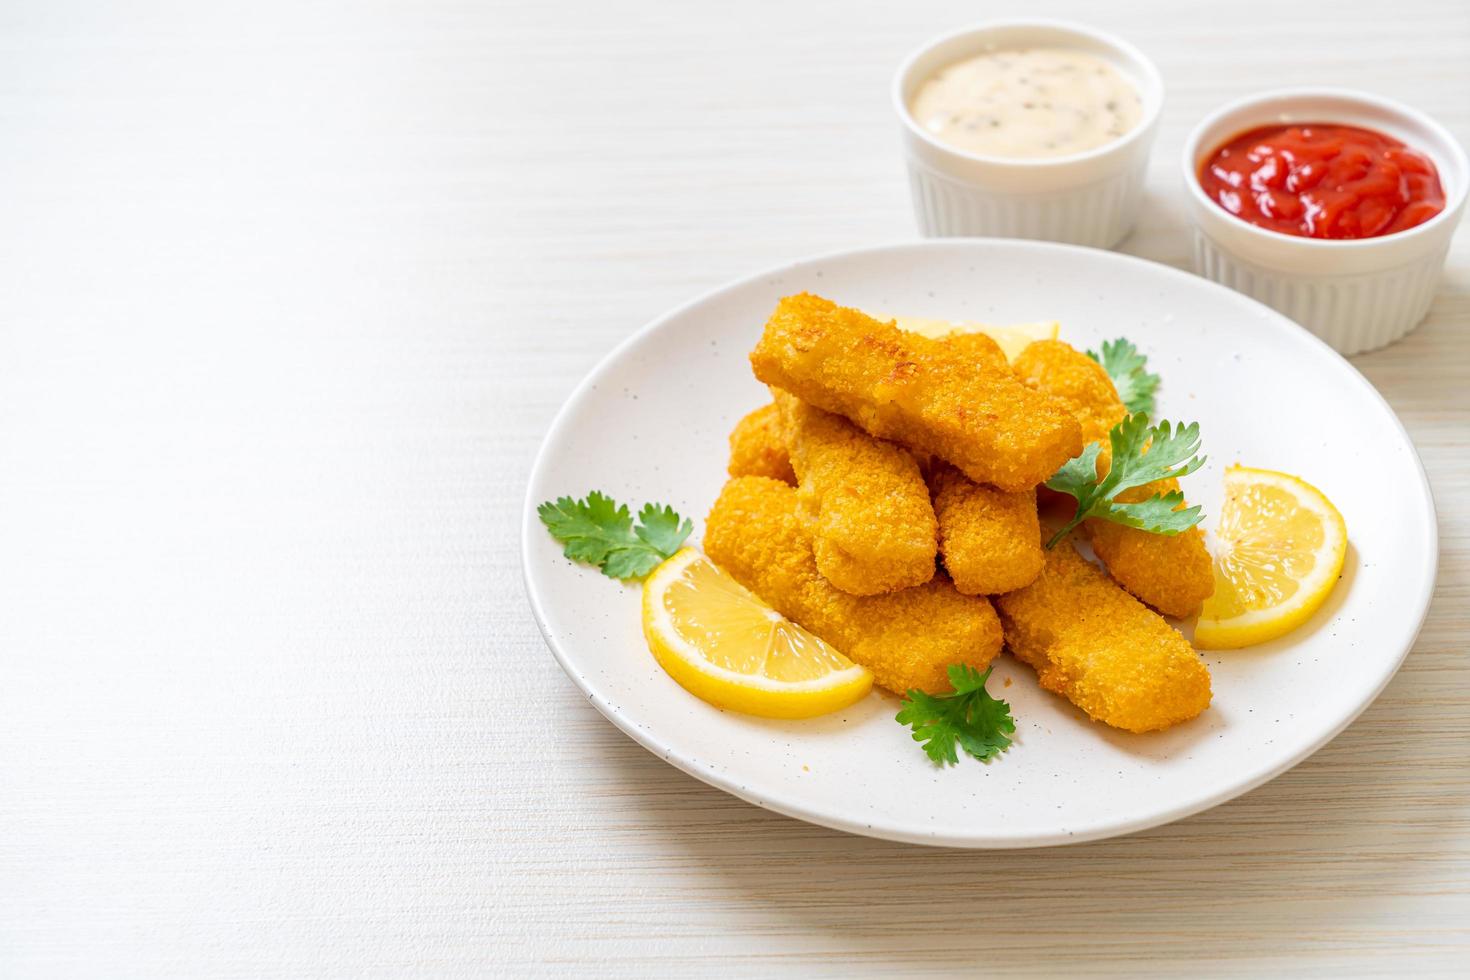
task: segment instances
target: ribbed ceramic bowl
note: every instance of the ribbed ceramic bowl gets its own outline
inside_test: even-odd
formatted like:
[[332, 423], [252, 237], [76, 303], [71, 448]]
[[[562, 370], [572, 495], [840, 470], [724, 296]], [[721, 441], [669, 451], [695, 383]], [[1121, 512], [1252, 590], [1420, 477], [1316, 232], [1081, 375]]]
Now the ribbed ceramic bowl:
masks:
[[[1181, 163], [1194, 230], [1194, 263], [1198, 274], [1244, 293], [1282, 312], [1346, 355], [1380, 348], [1404, 336], [1424, 318], [1432, 301], [1451, 240], [1465, 206], [1470, 170], [1464, 150], [1443, 127], [1422, 113], [1401, 104], [1364, 93], [1339, 89], [1290, 89], [1252, 96], [1225, 106], [1204, 119], [1186, 141]], [[1428, 155], [1436, 165], [1446, 193], [1446, 209], [1431, 220], [1406, 231], [1375, 238], [1342, 241], [1303, 238], [1256, 227], [1226, 212], [1206, 195], [1198, 180], [1199, 168], [1218, 146], [1240, 133], [1261, 126], [1294, 122], [1352, 125], [1384, 133]]]
[[[1163, 85], [1157, 69], [1141, 52], [1121, 39], [1077, 24], [1048, 20], [988, 22], [931, 41], [906, 58], [892, 85], [893, 104], [902, 124], [904, 147], [919, 227], [925, 236], [982, 236], [1037, 239], [1109, 248], [1126, 236], [1134, 225], [1163, 98]], [[1022, 160], [983, 156], [950, 147], [925, 130], [910, 112], [911, 101], [922, 83], [951, 63], [998, 48], [1042, 45], [1076, 49], [1109, 61], [1139, 92], [1144, 107], [1140, 123], [1122, 137], [1090, 151], [1057, 158]]]

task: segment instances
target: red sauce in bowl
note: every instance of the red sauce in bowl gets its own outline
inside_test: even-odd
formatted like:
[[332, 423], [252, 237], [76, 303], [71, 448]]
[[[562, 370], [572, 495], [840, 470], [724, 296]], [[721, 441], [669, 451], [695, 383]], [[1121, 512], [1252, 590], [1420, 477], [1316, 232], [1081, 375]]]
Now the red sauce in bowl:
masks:
[[1315, 123], [1263, 127], [1240, 134], [1217, 148], [1201, 167], [1198, 179], [1207, 196], [1223, 209], [1256, 226], [1295, 236], [1339, 240], [1379, 237], [1413, 228], [1444, 210], [1446, 198], [1434, 163], [1425, 155], [1384, 134], [1354, 127]]

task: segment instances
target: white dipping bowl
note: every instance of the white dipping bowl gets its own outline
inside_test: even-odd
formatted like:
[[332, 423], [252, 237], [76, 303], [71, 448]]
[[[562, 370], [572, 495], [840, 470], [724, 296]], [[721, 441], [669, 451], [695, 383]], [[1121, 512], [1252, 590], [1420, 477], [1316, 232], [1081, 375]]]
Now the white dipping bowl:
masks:
[[[1248, 295], [1282, 312], [1346, 355], [1380, 348], [1404, 336], [1423, 319], [1431, 305], [1456, 225], [1464, 209], [1470, 169], [1464, 150], [1442, 126], [1414, 108], [1353, 90], [1318, 88], [1273, 91], [1232, 102], [1205, 118], [1187, 139], [1181, 161], [1193, 227], [1195, 272]], [[1427, 155], [1435, 164], [1446, 195], [1446, 209], [1422, 225], [1390, 235], [1354, 240], [1325, 240], [1295, 236], [1261, 228], [1230, 214], [1207, 196], [1198, 179], [1199, 169], [1220, 145], [1245, 131], [1266, 125], [1310, 123], [1349, 125], [1384, 133]]]
[[[946, 35], [924, 45], [903, 62], [892, 85], [893, 105], [902, 122], [904, 146], [919, 228], [925, 236], [983, 236], [1040, 239], [1106, 248], [1114, 247], [1134, 226], [1163, 98], [1163, 83], [1155, 66], [1137, 49], [1116, 37], [1073, 23], [1052, 20], [992, 21]], [[1104, 59], [1137, 89], [1142, 101], [1142, 118], [1134, 128], [1111, 142], [1082, 153], [1043, 159], [1021, 159], [986, 156], [954, 148], [927, 132], [912, 115], [909, 107], [920, 85], [950, 64], [993, 50], [1020, 46], [1072, 48]]]

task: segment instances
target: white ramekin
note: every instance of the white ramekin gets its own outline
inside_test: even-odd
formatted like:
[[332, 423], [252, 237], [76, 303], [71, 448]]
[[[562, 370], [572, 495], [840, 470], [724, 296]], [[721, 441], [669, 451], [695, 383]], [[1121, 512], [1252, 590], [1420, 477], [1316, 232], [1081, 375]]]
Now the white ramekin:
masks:
[[[1402, 104], [1352, 90], [1316, 88], [1272, 91], [1230, 103], [1205, 118], [1187, 139], [1181, 161], [1192, 220], [1196, 273], [1264, 302], [1307, 328], [1345, 355], [1373, 350], [1401, 338], [1423, 319], [1432, 301], [1452, 237], [1464, 209], [1470, 169], [1464, 150], [1444, 128], [1427, 116]], [[1206, 195], [1198, 180], [1198, 169], [1220, 144], [1247, 130], [1266, 125], [1304, 122], [1350, 125], [1383, 132], [1428, 155], [1436, 165], [1447, 197], [1445, 211], [1417, 227], [1391, 235], [1357, 240], [1322, 240], [1289, 235], [1254, 226], [1226, 212]]]
[[[1116, 37], [1062, 20], [991, 21], [931, 40], [906, 59], [894, 79], [891, 96], [900, 119], [916, 215], [925, 236], [987, 236], [1041, 239], [1107, 248], [1119, 243], [1134, 225], [1163, 98], [1163, 83], [1155, 66], [1137, 49]], [[1119, 139], [1087, 152], [1049, 159], [1021, 160], [984, 156], [952, 148], [933, 137], [914, 119], [908, 107], [919, 85], [949, 64], [999, 47], [1044, 46], [1075, 48], [1107, 60], [1137, 88], [1144, 107], [1140, 123]]]

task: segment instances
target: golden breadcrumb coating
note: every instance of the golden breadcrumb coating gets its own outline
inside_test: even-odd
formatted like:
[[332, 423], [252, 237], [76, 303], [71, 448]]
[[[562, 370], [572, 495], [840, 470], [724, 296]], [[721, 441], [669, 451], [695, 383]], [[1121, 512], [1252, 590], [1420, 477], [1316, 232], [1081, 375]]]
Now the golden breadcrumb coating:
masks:
[[1010, 367], [1009, 362], [1003, 350], [993, 338], [983, 333], [968, 331], [955, 331], [935, 339], [937, 344], [951, 355], [961, 358], [970, 366], [996, 371], [1007, 371]]
[[779, 409], [774, 401], [746, 415], [737, 424], [729, 437], [730, 453], [728, 472], [730, 476], [764, 476], [795, 485], [796, 478], [785, 443]]
[[782, 298], [750, 358], [757, 378], [788, 391], [822, 409], [844, 415], [870, 434], [949, 461], [972, 479], [1012, 491], [1027, 490], [1051, 476], [1066, 461], [1082, 449], [1081, 428], [1063, 404], [1020, 383], [1014, 375], [956, 355], [941, 342], [911, 333], [808, 293]]
[[748, 477], [729, 480], [712, 509], [704, 530], [704, 549], [711, 560], [777, 610], [873, 672], [877, 684], [898, 694], [915, 687], [933, 694], [951, 691], [946, 669], [952, 664], [964, 664], [983, 670], [1001, 650], [1001, 628], [993, 608], [985, 598], [960, 595], [943, 573], [918, 587], [878, 596], [856, 597], [833, 587], [817, 570], [808, 523], [798, 514], [797, 491], [773, 479]]
[[811, 522], [817, 568], [835, 587], [855, 595], [874, 595], [920, 585], [932, 578], [936, 569], [937, 527], [928, 489], [914, 459], [903, 448], [868, 435], [845, 419], [807, 404], [780, 390], [775, 395], [791, 460], [798, 479], [801, 514]]
[[[1203, 533], [1197, 525], [1173, 536], [1155, 534], [1094, 518], [1084, 521], [1082, 527], [1095, 552], [1107, 567], [1109, 574], [1134, 596], [1168, 616], [1184, 618], [1194, 615], [1213, 592], [1215, 585], [1212, 559], [1206, 548]], [[1125, 491], [1117, 498], [1123, 502], [1143, 501], [1156, 493], [1165, 494], [1180, 488], [1177, 480], [1167, 479]]]
[[1162, 730], [1199, 715], [1212, 700], [1207, 666], [1181, 634], [1077, 553], [1070, 541], [1064, 541], [1046, 553], [1043, 571], [1032, 585], [996, 598], [1008, 648], [1020, 659], [1036, 668], [1042, 688], [1066, 697], [1095, 720], [1135, 733]]
[[1098, 473], [1107, 473], [1111, 454], [1108, 432], [1128, 414], [1106, 370], [1096, 361], [1059, 340], [1034, 341], [1023, 349], [1011, 367], [1026, 386], [1061, 399], [1067, 405], [1081, 426], [1084, 443], [1101, 442]]
[[1011, 493], [971, 481], [954, 468], [942, 463], [933, 466], [929, 480], [939, 528], [939, 546], [944, 566], [960, 593], [972, 595], [988, 595], [1011, 591], [1031, 583], [1039, 575], [1043, 562], [1035, 490]]

